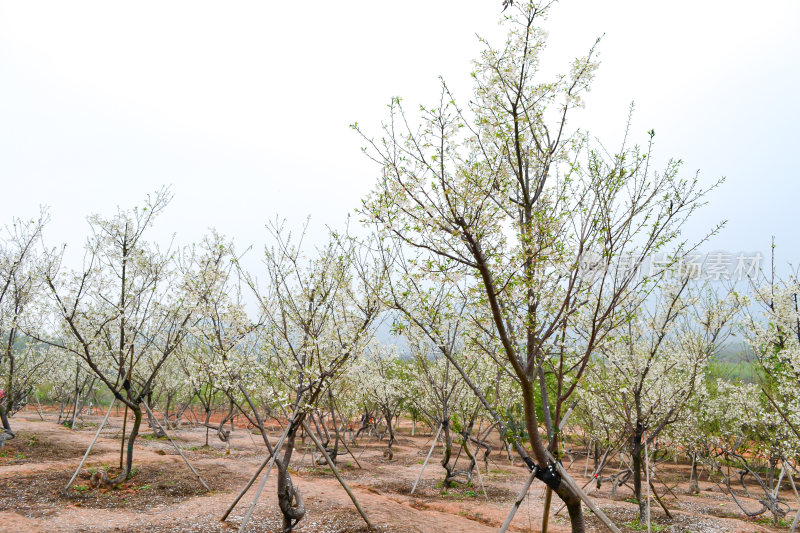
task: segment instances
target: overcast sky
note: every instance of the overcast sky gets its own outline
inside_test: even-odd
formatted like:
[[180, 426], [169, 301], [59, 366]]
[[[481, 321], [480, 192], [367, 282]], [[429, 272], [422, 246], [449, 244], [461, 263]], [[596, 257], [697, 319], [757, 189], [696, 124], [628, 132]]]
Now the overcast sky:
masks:
[[[390, 97], [400, 95], [411, 107], [436, 100], [439, 74], [465, 99], [469, 97], [471, 61], [480, 50], [476, 32], [498, 43], [501, 0], [454, 0], [255, 2], [159, 2], [0, 1], [0, 222], [36, 214], [40, 205], [49, 205], [52, 221], [46, 232], [49, 243], [67, 242], [74, 251], [81, 246], [87, 232], [86, 215], [140, 204], [146, 194], [168, 183], [176, 197], [156, 230], [160, 239], [174, 231], [182, 244], [197, 240], [211, 226], [236, 239], [240, 247], [265, 242], [265, 222], [280, 215], [296, 226], [311, 214], [313, 227], [339, 226], [373, 184], [378, 170], [360, 153], [361, 141], [347, 126], [355, 121], [376, 134]], [[797, 0], [729, 1], [563, 0], [544, 25], [551, 34], [546, 66], [552, 69], [585, 52], [599, 35], [601, 68], [578, 121], [612, 147], [621, 137], [629, 103], [636, 100], [633, 134], [644, 143], [646, 130], [655, 128], [658, 158], [682, 157], [688, 176], [699, 170], [706, 183], [726, 175], [727, 180], [689, 230], [694, 236], [720, 219], [729, 219], [728, 227], [706, 250], [769, 251], [770, 235], [777, 235], [779, 260], [800, 262], [796, 218], [800, 180], [798, 133], [800, 118], [800, 4]]]

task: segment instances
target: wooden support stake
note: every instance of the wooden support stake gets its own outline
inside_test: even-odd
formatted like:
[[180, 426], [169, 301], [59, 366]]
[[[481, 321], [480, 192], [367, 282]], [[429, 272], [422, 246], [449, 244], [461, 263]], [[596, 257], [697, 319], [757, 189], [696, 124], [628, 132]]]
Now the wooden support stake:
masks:
[[248, 482], [240, 492], [220, 519], [223, 523], [241, 499], [246, 494], [265, 467], [269, 462], [269, 466], [265, 475], [265, 481], [268, 476], [274, 463], [274, 459], [279, 453], [290, 428], [292, 424], [288, 424], [286, 429], [278, 441], [274, 450], [274, 453], [267, 456]]
[[71, 485], [74, 481], [78, 475], [86, 460], [92, 448], [96, 442], [100, 434], [102, 429], [107, 421], [116, 398], [112, 398], [112, 401], [108, 409], [102, 422], [98, 428], [94, 437], [86, 451], [78, 467], [64, 489], [65, 491], [68, 490]]
[[672, 519], [673, 517], [668, 509], [661, 499], [656, 490], [654, 485], [650, 479], [649, 485], [656, 500], [664, 511], [668, 518]]
[[650, 500], [650, 488], [651, 484], [650, 477], [650, 467], [649, 462], [647, 441], [645, 439], [644, 446], [645, 457], [646, 477], [647, 484], [646, 489], [646, 511], [647, 529], [648, 533], [652, 532], [651, 531], [651, 523]]
[[357, 500], [354, 494], [349, 487], [338, 471], [335, 465], [322, 444], [318, 439], [315, 433], [311, 431], [304, 419], [301, 424], [309, 435], [316, 446], [325, 459], [337, 479], [345, 490], [363, 519], [370, 529], [374, 529], [373, 525]]
[[[799, 503], [800, 501], [800, 495], [797, 490], [796, 486], [794, 482], [793, 477], [794, 472], [790, 468], [789, 472], [789, 479], [795, 495]], [[800, 507], [799, 507], [791, 526], [790, 533], [795, 533], [798, 523], [800, 523]]]
[[541, 533], [547, 533], [549, 524], [549, 518], [552, 501], [552, 490], [548, 485], [545, 492], [545, 499], [543, 511]]
[[364, 469], [361, 465], [358, 460], [346, 444], [344, 435], [343, 434], [340, 442], [344, 445], [344, 446], [347, 451], [354, 460], [356, 463], [359, 469]]
[[147, 411], [156, 424], [167, 437], [170, 442], [175, 448], [178, 452], [181, 457], [200, 482], [203, 485], [207, 492], [210, 492], [210, 489], [199, 474], [184, 455], [182, 451], [172, 439], [167, 432], [161, 425], [161, 424], [158, 420], [153, 414], [145, 400], [142, 401]]
[[[480, 470], [480, 465], [478, 461], [478, 455], [480, 451], [480, 445], [476, 444], [476, 449], [475, 458], [476, 462], [475, 464], [475, 468], [477, 472], [480, 485], [485, 497], [485, 498], [488, 503], [488, 495], [485, 488]], [[467, 447], [469, 444], [469, 440], [467, 440]]]
[[[38, 393], [34, 394], [34, 395], [37, 402], [37, 411], [41, 421], [45, 421], [43, 416], [40, 401], [39, 403]], [[113, 404], [113, 399], [112, 402]]]
[[515, 501], [498, 533], [505, 533], [507, 530], [517, 511], [525, 497], [535, 477], [536, 470], [533, 470], [521, 490]]
[[413, 486], [410, 494], [413, 495], [420, 480], [425, 468], [432, 453], [438, 440], [442, 427], [440, 423], [435, 437], [417, 478]]

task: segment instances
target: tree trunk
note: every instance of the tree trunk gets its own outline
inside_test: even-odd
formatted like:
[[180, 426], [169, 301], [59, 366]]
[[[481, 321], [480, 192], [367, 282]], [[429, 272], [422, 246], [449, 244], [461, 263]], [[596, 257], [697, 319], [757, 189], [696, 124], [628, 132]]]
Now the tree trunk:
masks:
[[387, 447], [387, 449], [384, 453], [384, 457], [389, 460], [393, 460], [393, 455], [392, 446], [395, 440], [394, 431], [392, 425], [392, 413], [388, 411], [385, 412], [385, 417], [389, 434], [389, 441]]
[[582, 503], [580, 497], [572, 492], [565, 483], [561, 483], [558, 490], [554, 491], [564, 503], [566, 506], [570, 520], [572, 533], [585, 533], [584, 518], [582, 508]]
[[632, 459], [633, 480], [634, 498], [637, 500], [639, 508], [639, 523], [643, 525], [646, 521], [646, 503], [642, 496], [642, 453], [643, 449], [642, 442], [643, 428], [641, 423], [637, 423], [636, 428], [632, 437], [630, 446]]
[[3, 430], [0, 434], [0, 449], [2, 449], [7, 439], [16, 437], [11, 428], [7, 414], [6, 409], [0, 404], [0, 421], [2, 422], [2, 426]]
[[284, 454], [282, 459], [276, 457], [275, 464], [278, 469], [278, 481], [277, 492], [279, 507], [283, 516], [283, 533], [291, 532], [296, 525], [304, 516], [306, 511], [303, 497], [300, 491], [293, 484], [288, 469], [295, 443], [297, 432], [301, 425], [301, 417], [304, 415], [300, 415], [299, 420], [294, 421], [287, 435]]
[[452, 456], [452, 435], [450, 429], [450, 423], [449, 419], [445, 419], [442, 424], [444, 448], [444, 454], [441, 463], [442, 467], [445, 469], [446, 473], [443, 486], [444, 489], [450, 488], [455, 477], [453, 468], [450, 464], [450, 460]]
[[205, 424], [206, 428], [205, 443], [204, 447], [208, 448], [209, 444], [209, 428], [210, 418], [211, 412], [210, 414], [210, 410], [207, 406], [206, 411], [206, 417]]
[[70, 429], [74, 430], [75, 422], [77, 416], [79, 399], [80, 395], [80, 392], [76, 387], [75, 398], [70, 424]]
[[126, 459], [124, 471], [125, 477], [122, 481], [131, 477], [132, 469], [134, 445], [135, 440], [138, 434], [142, 419], [142, 412], [141, 408], [138, 404], [135, 409], [132, 409], [134, 416], [134, 422], [128, 439]]
[[92, 476], [91, 483], [92, 486], [100, 485], [109, 488], [124, 482], [132, 476], [132, 470], [134, 443], [139, 431], [142, 419], [142, 412], [141, 407], [137, 405], [136, 407], [131, 409], [134, 415], [134, 420], [128, 440], [127, 451], [124, 463], [120, 473], [114, 478], [110, 479], [105, 471], [101, 470], [97, 472]]
[[690, 488], [693, 494], [699, 494], [700, 492], [698, 481], [698, 471], [697, 467], [696, 454], [692, 453], [690, 454], [691, 462], [691, 475]]
[[594, 470], [597, 471], [599, 465], [600, 457], [600, 451], [599, 442], [595, 439], [594, 446]]

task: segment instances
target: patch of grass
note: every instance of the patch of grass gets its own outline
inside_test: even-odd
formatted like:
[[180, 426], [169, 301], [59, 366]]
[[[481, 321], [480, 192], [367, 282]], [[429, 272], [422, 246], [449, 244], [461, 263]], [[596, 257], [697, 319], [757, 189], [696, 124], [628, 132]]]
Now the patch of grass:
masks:
[[489, 518], [485, 517], [481, 512], [473, 512], [462, 510], [458, 514], [468, 519], [481, 523], [488, 526], [493, 526], [494, 522]]
[[89, 490], [88, 486], [84, 484], [80, 484], [78, 485], [74, 485], [72, 486], [73, 490], [80, 492], [85, 492]]
[[[637, 518], [629, 522], [624, 525], [636, 531], [647, 531], [648, 527], [646, 522], [642, 523], [641, 524], [638, 518]], [[664, 530], [665, 526], [656, 523], [651, 520], [650, 527], [650, 531], [654, 532], [658, 532]]]
[[791, 526], [791, 521], [784, 519], [780, 519], [776, 525], [775, 523], [773, 517], [762, 517], [755, 520], [756, 523], [763, 525], [770, 526], [775, 525], [781, 527], [785, 527], [787, 528]]

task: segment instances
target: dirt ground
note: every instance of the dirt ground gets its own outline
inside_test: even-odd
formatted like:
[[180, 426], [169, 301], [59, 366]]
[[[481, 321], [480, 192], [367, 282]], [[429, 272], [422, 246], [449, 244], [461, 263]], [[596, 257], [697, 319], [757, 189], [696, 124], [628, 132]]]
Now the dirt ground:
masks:
[[[137, 440], [134, 457], [135, 473], [131, 480], [115, 490], [91, 489], [88, 479], [96, 469], [118, 467], [122, 418], [112, 416], [77, 479], [68, 491], [63, 490], [93, 437], [101, 416], [86, 416], [84, 427], [74, 431], [55, 423], [56, 413], [45, 413], [43, 422], [35, 411], [25, 411], [11, 419], [19, 437], [8, 442], [0, 454], [0, 532], [236, 532], [256, 490], [252, 489], [224, 523], [218, 520], [263, 459], [265, 451], [260, 437], [238, 426], [232, 434], [231, 455], [212, 432], [206, 449], [206, 429], [188, 427], [171, 433], [211, 490], [208, 494], [168, 441], [152, 439], [150, 430], [143, 425], [143, 436]], [[511, 465], [505, 453], [495, 449], [490, 456], [489, 471], [481, 470], [485, 494], [476, 475], [472, 485], [442, 491], [443, 471], [434, 452], [414, 495], [409, 494], [433, 438], [424, 429], [411, 438], [409, 426], [401, 425], [393, 460], [384, 459], [385, 442], [363, 435], [351, 449], [355, 457], [340, 456], [339, 464], [343, 476], [379, 532], [490, 532], [499, 529], [528, 474], [518, 461]], [[788, 531], [788, 527], [772, 526], [766, 519], [748, 519], [720, 487], [701, 476], [701, 494], [689, 495], [687, 465], [667, 463], [660, 465], [657, 487], [674, 518], [668, 519], [654, 501], [652, 511], [655, 532], [716, 532], [739, 533]], [[356, 532], [368, 530], [343, 489], [327, 467], [315, 466], [311, 440], [305, 446], [299, 442], [292, 463], [292, 478], [305, 497], [307, 513], [296, 532]], [[621, 487], [612, 500], [608, 484], [591, 493], [594, 500], [624, 532], [643, 531], [633, 523], [637, 512], [629, 487]], [[246, 531], [267, 532], [280, 530], [280, 513], [277, 506], [275, 477], [272, 473]], [[539, 531], [545, 491], [542, 483], [535, 481], [512, 523], [511, 531]], [[564, 533], [570, 531], [564, 510], [551, 518], [549, 532]], [[569, 471], [580, 485], [590, 480], [584, 477], [585, 458], [577, 457]], [[587, 531], [606, 531], [597, 518], [587, 510]], [[760, 507], [757, 501], [745, 500], [750, 507]], [[466, 465], [466, 454], [460, 454], [460, 466]], [[552, 513], [561, 508], [556, 498]]]

